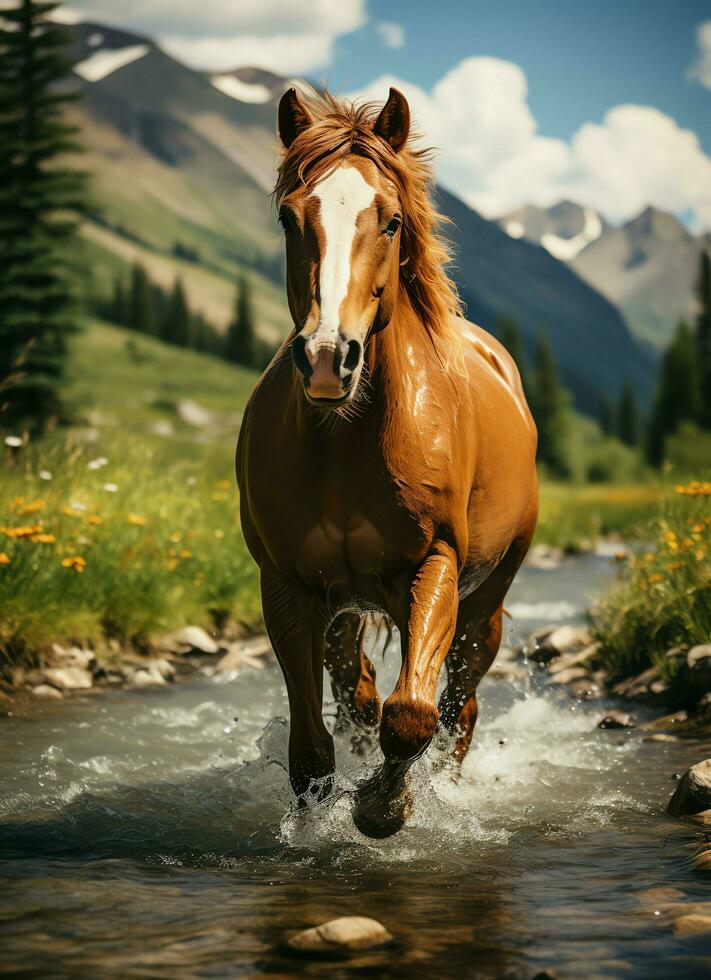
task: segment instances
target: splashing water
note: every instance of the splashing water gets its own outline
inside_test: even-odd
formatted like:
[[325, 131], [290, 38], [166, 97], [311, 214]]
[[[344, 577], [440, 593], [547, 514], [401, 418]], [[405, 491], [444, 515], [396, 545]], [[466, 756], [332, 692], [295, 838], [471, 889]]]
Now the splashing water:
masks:
[[[700, 963], [698, 949], [673, 939], [633, 898], [638, 889], [670, 883], [693, 895], [699, 891], [682, 846], [689, 832], [665, 820], [661, 811], [674, 786], [671, 777], [697, 758], [697, 747], [680, 744], [648, 745], [638, 732], [599, 731], [595, 723], [602, 709], [551, 690], [533, 668], [519, 681], [485, 680], [480, 689], [480, 717], [472, 749], [459, 774], [451, 767], [446, 739], [434, 745], [412, 770], [414, 811], [403, 831], [388, 840], [369, 840], [356, 831], [351, 815], [352, 788], [378, 761], [378, 749], [356, 755], [347, 732], [336, 737], [338, 776], [333, 797], [307, 810], [295, 810], [287, 776], [287, 706], [279, 671], [246, 667], [241, 673], [198, 680], [166, 690], [118, 691], [35, 708], [2, 720], [0, 747], [0, 972], [45, 975], [194, 977], [327, 972], [317, 964], [293, 966], [278, 947], [285, 933], [340, 914], [374, 915], [400, 939], [400, 951], [362, 954], [352, 967], [390, 976], [444, 976], [476, 964], [477, 977], [527, 976], [548, 965], [570, 976], [692, 976]], [[554, 599], [582, 605], [603, 564], [590, 558], [555, 573], [524, 573], [515, 587], [515, 601], [534, 605]], [[390, 648], [385, 665], [377, 664], [382, 694], [392, 687], [399, 663]], [[326, 704], [325, 713], [333, 725], [334, 706]]]

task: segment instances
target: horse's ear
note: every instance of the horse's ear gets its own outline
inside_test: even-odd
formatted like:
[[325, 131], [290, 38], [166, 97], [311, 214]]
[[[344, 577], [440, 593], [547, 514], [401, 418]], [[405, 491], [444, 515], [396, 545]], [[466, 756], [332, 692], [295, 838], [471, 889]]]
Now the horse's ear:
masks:
[[312, 119], [307, 109], [300, 99], [296, 89], [292, 87], [281, 96], [278, 108], [278, 134], [285, 148], [289, 148], [296, 137], [311, 124]]
[[399, 152], [406, 142], [408, 137], [410, 125], [410, 113], [408, 103], [404, 95], [399, 90], [390, 87], [389, 96], [374, 125], [373, 132], [387, 142], [395, 153]]

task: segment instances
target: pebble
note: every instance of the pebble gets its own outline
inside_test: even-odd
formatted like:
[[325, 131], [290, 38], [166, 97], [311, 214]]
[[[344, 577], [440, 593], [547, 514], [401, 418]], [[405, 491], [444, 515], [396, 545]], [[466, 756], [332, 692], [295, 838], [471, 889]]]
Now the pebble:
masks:
[[65, 690], [90, 689], [93, 685], [93, 679], [90, 671], [80, 667], [72, 666], [58, 668], [47, 668], [42, 672], [44, 681], [53, 686]]
[[663, 733], [657, 733], [643, 737], [643, 742], [654, 743], [673, 743], [681, 741], [679, 737], [674, 735]]
[[690, 768], [683, 776], [669, 803], [667, 810], [669, 814], [678, 816], [697, 813], [711, 808], [711, 759], [706, 759]]
[[600, 729], [629, 729], [635, 727], [635, 717], [630, 713], [621, 711], [616, 709], [611, 709], [600, 721], [597, 727]]
[[208, 634], [206, 630], [198, 626], [186, 626], [175, 634], [173, 638], [178, 644], [201, 653], [208, 654], [214, 654], [218, 652], [218, 646], [214, 639]]
[[551, 682], [557, 684], [569, 684], [574, 681], [589, 679], [589, 673], [584, 667], [570, 667], [559, 671], [551, 676]]
[[33, 696], [50, 700], [62, 700], [63, 696], [62, 692], [56, 688], [46, 684], [41, 684], [31, 688], [31, 692]]
[[675, 936], [682, 937], [695, 936], [711, 932], [711, 916], [702, 914], [692, 914], [694, 913], [680, 916], [673, 921], [673, 931]]
[[694, 864], [697, 869], [707, 871], [711, 871], [711, 849], [707, 849], [697, 854], [694, 859]]
[[288, 945], [292, 950], [302, 953], [343, 953], [382, 945], [391, 941], [393, 937], [376, 919], [358, 916], [346, 916], [331, 920], [318, 926], [300, 932], [288, 939]]

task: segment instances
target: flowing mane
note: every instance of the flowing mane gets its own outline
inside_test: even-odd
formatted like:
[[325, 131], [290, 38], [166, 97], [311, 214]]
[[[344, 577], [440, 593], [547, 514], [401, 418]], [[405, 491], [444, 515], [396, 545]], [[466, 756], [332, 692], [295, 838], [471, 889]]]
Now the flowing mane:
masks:
[[449, 246], [439, 234], [439, 227], [445, 219], [435, 210], [429, 195], [435, 180], [431, 164], [432, 150], [413, 146], [413, 135], [398, 153], [373, 132], [373, 125], [381, 107], [378, 103], [353, 103], [325, 91], [322, 95], [312, 92], [308, 100], [308, 108], [314, 122], [284, 151], [274, 192], [277, 204], [300, 186], [309, 186], [326, 176], [351, 153], [369, 159], [397, 189], [403, 211], [400, 281], [415, 313], [431, 336], [438, 339], [453, 337], [451, 317], [463, 315], [456, 287], [445, 271], [450, 259]]

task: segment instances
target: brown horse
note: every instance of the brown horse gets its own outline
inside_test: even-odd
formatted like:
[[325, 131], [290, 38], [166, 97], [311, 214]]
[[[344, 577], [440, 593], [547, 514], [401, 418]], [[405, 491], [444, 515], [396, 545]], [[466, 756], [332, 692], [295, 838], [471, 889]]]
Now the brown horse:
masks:
[[[289, 758], [291, 783], [297, 796], [321, 798], [330, 791], [334, 769], [334, 743], [322, 719], [323, 666], [329, 668], [334, 695], [359, 728], [378, 731], [384, 762], [355, 792], [355, 824], [369, 836], [388, 836], [401, 827], [410, 808], [406, 771], [427, 748], [439, 724], [456, 738], [455, 757], [461, 761], [469, 747], [477, 714], [476, 688], [495, 658], [500, 643], [503, 600], [530, 543], [537, 515], [536, 434], [513, 360], [495, 339], [463, 318], [455, 289], [445, 273], [448, 252], [436, 233], [439, 219], [428, 197], [432, 178], [427, 152], [410, 146], [408, 104], [395, 88], [380, 111], [326, 97], [302, 98], [291, 88], [279, 102], [278, 127], [284, 151], [275, 192], [286, 240], [288, 301], [295, 327], [258, 383], [246, 410], [236, 455], [245, 541], [260, 567], [264, 620], [286, 681], [291, 715]], [[364, 610], [374, 610], [398, 627], [402, 641], [402, 664], [397, 685], [381, 707], [364, 638]], [[436, 707], [436, 682], [446, 659], [448, 682]]]

